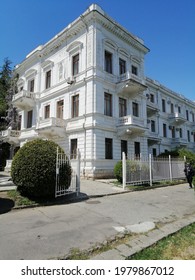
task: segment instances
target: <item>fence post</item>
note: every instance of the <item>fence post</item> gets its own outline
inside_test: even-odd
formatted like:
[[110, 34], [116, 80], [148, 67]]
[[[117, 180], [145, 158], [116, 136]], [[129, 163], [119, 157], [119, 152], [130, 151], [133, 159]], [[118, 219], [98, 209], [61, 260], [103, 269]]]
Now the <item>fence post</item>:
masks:
[[122, 154], [122, 176], [123, 190], [125, 189], [126, 185], [126, 156], [124, 151]]
[[152, 186], [152, 156], [153, 155], [149, 154], [149, 172], [150, 182], [150, 186]]
[[77, 161], [76, 176], [76, 190], [77, 196], [79, 195], [80, 191], [80, 152], [78, 148], [77, 153]]
[[171, 183], [172, 181], [172, 170], [171, 159], [171, 155], [169, 155], [169, 165], [170, 179]]

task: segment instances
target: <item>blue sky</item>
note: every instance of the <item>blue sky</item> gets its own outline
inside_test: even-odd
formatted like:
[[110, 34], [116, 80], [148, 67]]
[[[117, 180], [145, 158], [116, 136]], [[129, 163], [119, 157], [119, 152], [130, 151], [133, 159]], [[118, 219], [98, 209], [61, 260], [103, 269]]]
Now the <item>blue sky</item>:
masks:
[[39, 0], [7, 0], [1, 1], [0, 32], [1, 43], [0, 44], [0, 66], [2, 66], [4, 58], [7, 57], [13, 62], [12, 66], [16, 65], [24, 59], [26, 55], [39, 45], [44, 44], [53, 37], [86, 10], [90, 4], [95, 3], [101, 6], [102, 9], [114, 19], [132, 33], [144, 40], [145, 44], [151, 51], [146, 55], [145, 66], [145, 75], [156, 80], [176, 92], [184, 95], [191, 100], [195, 100], [195, 0], [98, 0]]

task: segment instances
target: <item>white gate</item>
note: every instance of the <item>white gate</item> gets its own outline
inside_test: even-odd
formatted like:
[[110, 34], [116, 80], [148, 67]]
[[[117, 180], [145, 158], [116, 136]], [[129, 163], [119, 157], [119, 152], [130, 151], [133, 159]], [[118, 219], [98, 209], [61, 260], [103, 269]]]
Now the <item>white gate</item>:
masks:
[[[78, 153], [76, 163], [76, 168], [71, 166], [71, 161], [67, 155], [59, 152], [58, 148], [57, 147], [56, 164], [56, 180], [55, 193], [55, 197], [65, 196], [66, 195], [71, 194], [75, 194], [78, 196], [80, 192], [80, 154], [78, 150]], [[66, 172], [69, 172], [70, 169], [71, 174], [71, 179], [67, 181], [67, 177]], [[68, 166], [70, 166], [69, 170]]]

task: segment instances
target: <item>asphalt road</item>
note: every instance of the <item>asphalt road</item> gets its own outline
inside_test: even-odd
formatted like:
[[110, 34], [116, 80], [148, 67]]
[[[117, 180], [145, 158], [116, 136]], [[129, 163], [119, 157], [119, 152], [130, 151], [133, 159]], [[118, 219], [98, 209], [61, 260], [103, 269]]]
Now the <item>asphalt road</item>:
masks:
[[172, 222], [191, 214], [195, 214], [195, 193], [193, 189], [189, 189], [187, 185], [181, 185], [138, 192], [120, 194], [91, 199], [85, 201], [69, 204], [11, 211], [0, 215], [0, 260], [23, 259], [49, 259], [61, 257], [67, 254], [71, 248], [75, 248], [86, 249], [115, 235], [118, 228], [148, 221], [165, 223]]

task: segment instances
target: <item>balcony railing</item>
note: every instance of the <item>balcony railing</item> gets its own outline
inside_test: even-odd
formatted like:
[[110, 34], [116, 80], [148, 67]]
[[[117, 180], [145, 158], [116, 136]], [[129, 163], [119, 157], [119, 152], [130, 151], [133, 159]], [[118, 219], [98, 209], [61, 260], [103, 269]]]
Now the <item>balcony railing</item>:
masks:
[[136, 135], [141, 134], [148, 130], [148, 129], [146, 125], [146, 120], [142, 118], [131, 115], [127, 115], [129, 116], [126, 116], [119, 118], [117, 122], [118, 132], [120, 135], [125, 134], [132, 134]]
[[36, 130], [38, 131], [38, 133], [46, 137], [51, 138], [49, 137], [59, 136], [63, 136], [65, 135], [66, 125], [66, 121], [63, 119], [52, 117], [50, 118], [48, 118], [39, 120]]
[[131, 97], [135, 97], [137, 94], [142, 93], [143, 93], [144, 89], [145, 91], [147, 87], [145, 84], [145, 80], [142, 78], [134, 74], [133, 74], [129, 71], [127, 71], [127, 72], [119, 76], [117, 80], [117, 84], [119, 84], [118, 88], [119, 94], [124, 95]]
[[8, 130], [1, 131], [0, 134], [0, 139], [5, 142], [7, 142], [11, 144], [15, 144], [19, 143], [19, 139], [18, 139], [20, 135], [21, 132], [17, 130], [7, 129]]
[[30, 108], [34, 107], [36, 98], [38, 98], [38, 94], [33, 92], [25, 91], [27, 90], [23, 90], [13, 96], [12, 102], [14, 105], [15, 106], [21, 109]]
[[184, 115], [178, 112], [174, 112], [176, 113], [169, 114], [169, 120], [170, 120], [172, 124], [179, 125], [187, 121]]

